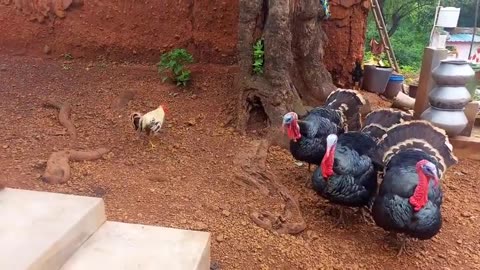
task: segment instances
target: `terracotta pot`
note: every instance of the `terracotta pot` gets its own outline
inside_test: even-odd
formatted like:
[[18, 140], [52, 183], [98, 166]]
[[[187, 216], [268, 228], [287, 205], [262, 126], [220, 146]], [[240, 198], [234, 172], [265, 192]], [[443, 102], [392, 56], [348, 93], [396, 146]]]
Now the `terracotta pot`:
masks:
[[409, 85], [409, 91], [408, 93], [410, 97], [415, 98], [417, 93], [418, 85]]
[[456, 136], [460, 134], [466, 127], [468, 123], [468, 120], [463, 110], [443, 110], [435, 107], [431, 107], [422, 113], [421, 118], [422, 119], [429, 121], [434, 125], [440, 128], [444, 129], [449, 136]]
[[435, 107], [449, 110], [454, 109], [462, 110], [471, 100], [471, 96], [467, 88], [463, 86], [450, 86], [438, 86], [433, 89], [432, 90], [429, 95], [429, 99], [431, 106]]
[[460, 85], [464, 86], [466, 84], [474, 77], [475, 73], [471, 67], [466, 60], [456, 59], [448, 59], [446, 60], [442, 60], [439, 66], [433, 70], [432, 75], [433, 78], [438, 85]]

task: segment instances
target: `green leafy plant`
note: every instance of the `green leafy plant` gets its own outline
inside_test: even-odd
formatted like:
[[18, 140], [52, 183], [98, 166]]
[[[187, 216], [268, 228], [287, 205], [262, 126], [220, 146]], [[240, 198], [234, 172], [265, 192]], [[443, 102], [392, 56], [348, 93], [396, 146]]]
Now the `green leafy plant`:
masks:
[[[193, 56], [185, 49], [180, 49], [176, 48], [166, 53], [162, 54], [161, 59], [159, 63], [157, 63], [158, 71], [162, 76], [162, 83], [169, 79], [173, 80], [177, 86], [186, 86], [188, 82], [191, 78], [191, 71], [185, 68], [185, 64], [193, 63]], [[170, 71], [173, 76], [169, 77], [166, 72]]]
[[381, 53], [380, 55], [376, 55], [374, 54], [370, 51], [366, 51], [365, 53], [364, 60], [364, 64], [371, 65], [373, 65], [385, 67], [389, 67], [390, 65], [387, 58], [385, 53]]
[[264, 60], [264, 43], [263, 39], [259, 39], [258, 41], [254, 43], [253, 48], [253, 72], [258, 75], [259, 74], [263, 74]]

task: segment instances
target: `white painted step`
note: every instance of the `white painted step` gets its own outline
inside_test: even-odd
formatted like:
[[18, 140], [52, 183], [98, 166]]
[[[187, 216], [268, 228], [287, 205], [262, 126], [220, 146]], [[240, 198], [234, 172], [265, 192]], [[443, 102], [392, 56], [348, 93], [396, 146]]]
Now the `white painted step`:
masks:
[[169, 228], [107, 221], [96, 233], [92, 235], [60, 270], [103, 270], [107, 269], [120, 270], [210, 270], [210, 233]]
[[8, 188], [0, 191], [0, 270], [58, 270], [89, 236], [93, 234], [106, 220], [103, 199], [87, 197], [54, 193], [12, 189]]

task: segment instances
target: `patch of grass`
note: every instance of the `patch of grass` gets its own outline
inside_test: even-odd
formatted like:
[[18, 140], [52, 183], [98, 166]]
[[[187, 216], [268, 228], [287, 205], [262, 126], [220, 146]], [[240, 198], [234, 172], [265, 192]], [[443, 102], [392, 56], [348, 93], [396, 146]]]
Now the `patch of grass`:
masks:
[[[159, 63], [157, 63], [158, 72], [162, 75], [162, 83], [169, 79], [175, 82], [177, 86], [186, 86], [191, 79], [191, 71], [185, 68], [185, 64], [193, 63], [194, 60], [192, 55], [185, 49], [181, 49], [177, 48], [170, 51], [166, 53], [162, 54], [161, 59]], [[172, 76], [168, 76], [166, 73], [169, 71], [171, 72]]]
[[258, 75], [263, 74], [264, 66], [264, 43], [263, 39], [259, 39], [253, 46], [253, 72]]

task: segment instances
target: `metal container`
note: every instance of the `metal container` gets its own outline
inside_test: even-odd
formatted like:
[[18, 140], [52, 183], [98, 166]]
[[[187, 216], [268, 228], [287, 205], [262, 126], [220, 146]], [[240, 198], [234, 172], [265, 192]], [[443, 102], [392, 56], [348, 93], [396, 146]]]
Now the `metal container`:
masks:
[[450, 136], [456, 136], [460, 134], [464, 130], [468, 123], [468, 120], [465, 114], [463, 109], [461, 110], [444, 110], [434, 107], [429, 107], [426, 111], [422, 113], [421, 118], [430, 122], [434, 125], [445, 130], [446, 133]]
[[431, 91], [429, 95], [429, 99], [431, 106], [439, 108], [451, 110], [453, 109], [462, 110], [471, 100], [471, 96], [467, 88], [463, 86], [437, 86]]
[[468, 82], [472, 80], [475, 74], [470, 65], [465, 60], [451, 59], [446, 60], [442, 60], [439, 66], [433, 71], [432, 76], [437, 86], [429, 93], [429, 100], [431, 107], [424, 111], [420, 117], [425, 120], [429, 121], [434, 125], [445, 130], [449, 136], [457, 136], [465, 129], [468, 124], [468, 120], [464, 112], [465, 107], [471, 100], [471, 96], [467, 88], [465, 87]]
[[466, 60], [458, 59], [449, 59], [445, 60], [442, 60], [439, 66], [433, 70], [432, 75], [433, 78], [438, 85], [450, 85], [465, 86], [475, 76], [475, 72], [471, 67]]

